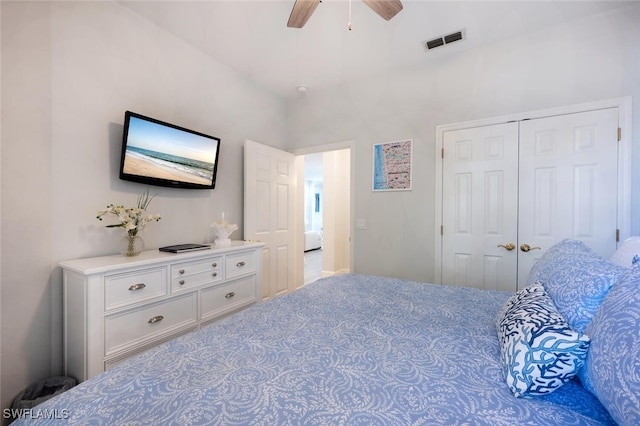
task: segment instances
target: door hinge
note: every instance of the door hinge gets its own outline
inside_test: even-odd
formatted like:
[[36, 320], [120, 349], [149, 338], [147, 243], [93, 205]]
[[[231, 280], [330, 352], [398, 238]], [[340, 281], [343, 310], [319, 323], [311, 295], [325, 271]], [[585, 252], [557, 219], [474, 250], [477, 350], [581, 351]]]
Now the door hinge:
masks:
[[441, 148], [441, 158], [444, 158], [444, 148]]
[[620, 230], [618, 229], [616, 229], [616, 242], [619, 242], [620, 240]]
[[621, 141], [622, 135], [620, 126], [617, 130], [617, 140], [618, 142]]
[[443, 233], [443, 225], [441, 225], [440, 228], [440, 234], [442, 237]]

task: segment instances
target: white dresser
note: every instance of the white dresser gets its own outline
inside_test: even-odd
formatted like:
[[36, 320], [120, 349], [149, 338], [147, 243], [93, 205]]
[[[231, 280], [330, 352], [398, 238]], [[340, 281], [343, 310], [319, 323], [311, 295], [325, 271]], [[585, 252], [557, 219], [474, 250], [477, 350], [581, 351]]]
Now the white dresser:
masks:
[[261, 300], [262, 278], [262, 243], [234, 241], [227, 247], [207, 250], [176, 254], [157, 251], [147, 251], [130, 258], [119, 255], [65, 261], [60, 264], [63, 271], [64, 311], [64, 362], [65, 374], [82, 381], [108, 369], [125, 359], [170, 339], [198, 328], [202, 325]]

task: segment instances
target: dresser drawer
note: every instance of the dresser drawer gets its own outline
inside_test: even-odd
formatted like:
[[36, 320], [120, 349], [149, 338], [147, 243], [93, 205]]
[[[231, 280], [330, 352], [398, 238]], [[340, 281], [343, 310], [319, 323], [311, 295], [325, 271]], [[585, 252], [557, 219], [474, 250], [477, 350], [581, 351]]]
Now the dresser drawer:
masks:
[[214, 283], [223, 279], [222, 266], [222, 257], [215, 257], [197, 261], [172, 265], [171, 270], [171, 285], [172, 293], [183, 289], [209, 283]]
[[174, 333], [170, 333], [158, 339], [154, 339], [151, 343], [141, 347], [136, 347], [135, 349], [127, 351], [123, 351], [117, 355], [106, 359], [104, 362], [104, 372], [135, 356], [144, 352], [160, 344], [173, 339], [184, 334], [186, 334], [197, 329], [197, 325], [192, 327], [181, 329]]
[[115, 275], [105, 277], [105, 310], [108, 311], [117, 308], [152, 299], [166, 294], [166, 273], [164, 268], [157, 268], [153, 269], [141, 270], [133, 272]]
[[176, 264], [171, 266], [171, 272], [172, 278], [176, 278], [193, 274], [217, 270], [220, 271], [222, 266], [222, 256], [204, 259], [196, 261]]
[[231, 282], [201, 290], [201, 319], [205, 321], [232, 311], [240, 307], [256, 302], [256, 277], [254, 275]]
[[250, 252], [243, 252], [227, 255], [225, 258], [225, 274], [226, 278], [231, 278], [254, 272], [256, 271], [256, 259], [255, 250]]
[[193, 292], [164, 301], [147, 305], [131, 311], [105, 316], [105, 357], [129, 347], [139, 345], [147, 341], [187, 326], [197, 324], [197, 293]]

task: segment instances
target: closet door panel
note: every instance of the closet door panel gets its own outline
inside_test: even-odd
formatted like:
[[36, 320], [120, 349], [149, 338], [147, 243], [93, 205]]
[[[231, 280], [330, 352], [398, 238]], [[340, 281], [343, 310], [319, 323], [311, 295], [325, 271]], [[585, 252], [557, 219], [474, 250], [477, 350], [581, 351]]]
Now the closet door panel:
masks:
[[617, 209], [618, 109], [612, 108], [524, 121], [520, 125], [519, 245], [526, 244], [532, 247], [540, 247], [527, 252], [519, 251], [519, 283], [526, 283], [530, 268], [548, 248], [566, 238], [579, 239], [607, 258], [616, 248]]
[[517, 270], [517, 250], [507, 250], [504, 246], [510, 243], [515, 244], [517, 236], [517, 215], [518, 133], [517, 122], [448, 132], [444, 136], [443, 182], [443, 237], [442, 283], [488, 289], [515, 290]]

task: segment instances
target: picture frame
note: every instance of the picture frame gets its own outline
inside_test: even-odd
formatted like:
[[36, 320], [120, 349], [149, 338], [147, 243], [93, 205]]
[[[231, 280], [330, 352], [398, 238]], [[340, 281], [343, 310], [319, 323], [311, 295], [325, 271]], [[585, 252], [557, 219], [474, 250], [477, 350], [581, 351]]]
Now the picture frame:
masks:
[[402, 140], [382, 143], [373, 145], [373, 191], [407, 191], [412, 189], [412, 139]]

